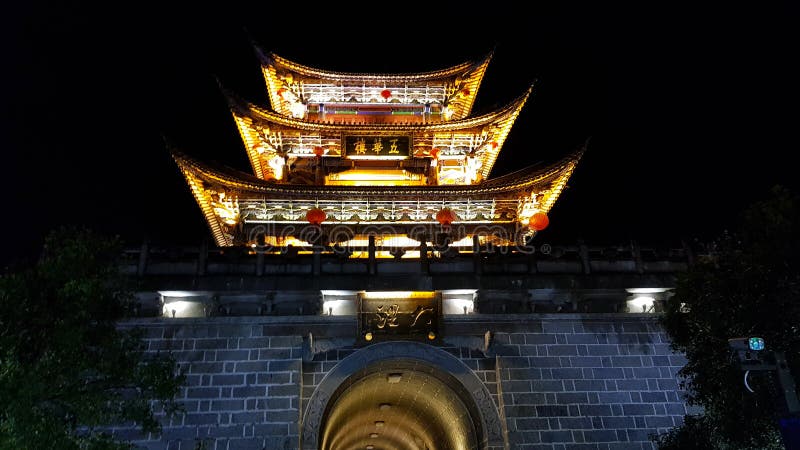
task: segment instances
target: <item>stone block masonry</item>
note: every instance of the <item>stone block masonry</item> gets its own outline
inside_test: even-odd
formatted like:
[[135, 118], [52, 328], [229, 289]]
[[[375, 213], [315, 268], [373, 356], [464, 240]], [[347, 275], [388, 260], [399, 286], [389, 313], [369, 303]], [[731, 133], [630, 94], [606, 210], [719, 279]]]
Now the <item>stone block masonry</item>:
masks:
[[[523, 450], [614, 449], [654, 449], [650, 436], [680, 424], [686, 411], [676, 374], [686, 360], [670, 351], [668, 339], [653, 315], [635, 314], [559, 314], [483, 315], [446, 316], [443, 341], [436, 345], [466, 364], [490, 392], [501, 421], [506, 448]], [[344, 359], [361, 351], [354, 347], [355, 319], [351, 316], [266, 316], [258, 317], [220, 317], [196, 319], [136, 319], [121, 326], [143, 328], [150, 352], [171, 351], [187, 374], [186, 383], [178, 395], [186, 411], [170, 419], [162, 416], [163, 432], [160, 436], [143, 436], [129, 428], [117, 428], [113, 432], [145, 449], [207, 450], [260, 449], [299, 449], [306, 405], [325, 376]], [[487, 330], [490, 337], [485, 348]]]

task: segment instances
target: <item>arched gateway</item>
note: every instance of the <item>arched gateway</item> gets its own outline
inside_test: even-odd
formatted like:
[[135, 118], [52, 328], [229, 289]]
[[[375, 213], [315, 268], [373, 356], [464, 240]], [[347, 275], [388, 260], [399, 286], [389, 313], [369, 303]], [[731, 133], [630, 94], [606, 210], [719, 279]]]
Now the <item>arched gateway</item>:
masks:
[[181, 399], [188, 406], [184, 420], [166, 422], [162, 434], [142, 436], [124, 427], [114, 433], [147, 447], [359, 450], [506, 449], [517, 442], [551, 448], [580, 447], [651, 448], [651, 436], [681, 423], [687, 412], [676, 375], [686, 360], [671, 353], [668, 338], [653, 314], [668, 300], [676, 275], [695, 260], [690, 248], [641, 248], [635, 243], [612, 247], [548, 245], [535, 239], [586, 150], [586, 144], [558, 160], [532, 165], [501, 176], [489, 176], [512, 128], [532, 92], [532, 85], [506, 104], [475, 116], [471, 110], [492, 55], [430, 72], [404, 73], [340, 72], [306, 66], [256, 48], [270, 103], [259, 106], [223, 89], [252, 167], [252, 173], [202, 162], [172, 147], [172, 154], [206, 220], [217, 247], [201, 246], [195, 255], [183, 247], [174, 252], [147, 246], [126, 255], [123, 271], [151, 290], [136, 296], [144, 315], [162, 315], [133, 323], [147, 328], [149, 352], [171, 348], [188, 373]]
[[360, 349], [337, 364], [324, 378], [314, 392], [305, 408], [302, 426], [302, 449], [329, 450], [356, 448], [369, 448], [423, 449], [428, 448], [461, 450], [503, 448], [504, 443], [498, 411], [487, 388], [468, 366], [450, 354], [436, 347], [416, 342], [383, 342]]

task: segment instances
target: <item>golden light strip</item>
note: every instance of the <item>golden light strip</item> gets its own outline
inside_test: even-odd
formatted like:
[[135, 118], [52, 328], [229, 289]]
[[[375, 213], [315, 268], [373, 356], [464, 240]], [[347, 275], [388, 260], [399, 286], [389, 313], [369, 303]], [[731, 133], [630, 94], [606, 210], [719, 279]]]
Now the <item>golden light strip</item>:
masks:
[[288, 117], [266, 109], [240, 99], [229, 98], [230, 102], [238, 104], [238, 108], [247, 112], [252, 119], [262, 120], [295, 129], [337, 132], [349, 132], [353, 133], [374, 131], [409, 132], [419, 131], [424, 132], [433, 132], [456, 131], [471, 128], [476, 128], [506, 120], [510, 118], [515, 119], [530, 94], [530, 88], [526, 93], [505, 106], [487, 114], [471, 118], [444, 122], [433, 122], [416, 124], [400, 123], [377, 124], [365, 123], [336, 123], [318, 122]]
[[260, 156], [255, 148], [258, 145], [260, 145], [260, 141], [254, 128], [249, 122], [253, 121], [237, 115], [235, 111], [232, 111], [238, 129], [246, 149], [249, 160], [256, 176], [261, 179], [265, 179], [265, 175], [263, 169]]
[[466, 87], [470, 90], [470, 94], [468, 98], [457, 110], [453, 116], [456, 120], [468, 117], [472, 110], [473, 105], [487, 68], [493, 56], [493, 52], [490, 52], [474, 72], [466, 84]]
[[428, 72], [405, 74], [349, 73], [322, 70], [292, 62], [270, 52], [266, 59], [262, 59], [261, 68], [266, 83], [271, 106], [273, 110], [286, 117], [291, 116], [291, 112], [277, 93], [281, 86], [278, 76], [278, 71], [301, 75], [294, 78], [303, 79], [312, 83], [318, 80], [327, 80], [343, 83], [349, 81], [354, 84], [361, 84], [366, 81], [372, 83], [398, 85], [415, 84], [439, 81], [443, 86], [453, 81], [457, 76], [470, 73], [468, 84], [471, 92], [470, 97], [465, 103], [467, 107], [458, 112], [457, 118], [464, 118], [469, 114], [482, 78], [492, 54], [487, 55], [481, 62], [467, 62], [441, 70]]
[[437, 293], [430, 291], [369, 291], [361, 293], [364, 299], [401, 299], [424, 298], [434, 298]]
[[281, 84], [277, 76], [275, 68], [271, 66], [262, 66], [262, 71], [267, 87], [268, 95], [272, 109], [284, 116], [290, 116], [291, 114], [287, 106], [283, 104], [282, 100], [277, 92]]
[[545, 212], [549, 212], [560, 195], [577, 164], [574, 162], [569, 164], [568, 168], [556, 179], [551, 188], [542, 201], [539, 209]]
[[[365, 224], [376, 225], [403, 225], [426, 224], [438, 224], [439, 222], [435, 220], [419, 220], [403, 221], [399, 220], [389, 221], [363, 221], [359, 220], [333, 221], [325, 221], [339, 225], [361, 225]], [[458, 224], [475, 225], [500, 224], [511, 224], [519, 221], [518, 218], [504, 220], [460, 220], [454, 223]], [[296, 224], [300, 223], [305, 224], [309, 222], [304, 218], [294, 220], [244, 219], [244, 222], [250, 224], [264, 224], [268, 223], [281, 224]]]
[[484, 199], [490, 196], [504, 196], [519, 195], [519, 192], [524, 190], [529, 192], [531, 188], [541, 188], [542, 183], [550, 183], [568, 169], [570, 164], [578, 163], [582, 152], [571, 155], [554, 164], [543, 168], [531, 167], [496, 178], [487, 180], [477, 185], [449, 187], [439, 186], [412, 188], [397, 188], [388, 192], [378, 189], [363, 189], [341, 186], [297, 186], [268, 183], [257, 179], [251, 180], [230, 172], [223, 172], [177, 152], [173, 152], [173, 156], [179, 163], [189, 167], [206, 181], [217, 183], [232, 189], [258, 195], [260, 199], [262, 195], [295, 196], [299, 198], [340, 198], [344, 196], [387, 198], [397, 198], [402, 196], [425, 197], [444, 200], [450, 197], [464, 198], [468, 196]]
[[179, 160], [176, 160], [200, 208], [208, 224], [217, 246], [231, 246], [233, 243], [222, 230], [219, 220], [210, 204], [210, 200], [206, 192], [202, 187], [202, 182], [190, 172], [189, 168], [184, 166]]
[[414, 82], [436, 80], [444, 78], [453, 77], [463, 73], [476, 65], [474, 61], [469, 61], [446, 68], [434, 71], [415, 73], [399, 74], [365, 73], [331, 71], [319, 69], [293, 62], [274, 53], [269, 53], [268, 57], [271, 61], [263, 61], [262, 65], [266, 65], [274, 71], [279, 68], [288, 70], [307, 77], [313, 77], [338, 81], [343, 81], [369, 79], [390, 82], [401, 82], [405, 81]]
[[385, 156], [363, 155], [346, 155], [345, 158], [355, 160], [403, 160], [410, 158], [407, 156]]
[[484, 156], [481, 168], [481, 173], [484, 179], [488, 178], [492, 168], [513, 125], [526, 102], [529, 97], [532, 90], [532, 85], [517, 104], [516, 102], [516, 107], [510, 115], [501, 122], [502, 124], [500, 132], [496, 134], [495, 140], [498, 145], [494, 148], [489, 148]]

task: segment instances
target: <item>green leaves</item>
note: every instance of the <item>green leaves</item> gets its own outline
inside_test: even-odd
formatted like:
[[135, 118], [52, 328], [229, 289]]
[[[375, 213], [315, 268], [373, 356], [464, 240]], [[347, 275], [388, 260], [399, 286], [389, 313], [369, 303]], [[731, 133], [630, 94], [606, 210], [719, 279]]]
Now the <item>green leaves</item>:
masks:
[[702, 406], [705, 414], [701, 417], [687, 417], [686, 425], [658, 438], [661, 448], [701, 448], [680, 446], [689, 441], [706, 442], [709, 435], [715, 437], [708, 448], [743, 449], [783, 449], [775, 423], [782, 405], [774, 381], [769, 372], [753, 373], [748, 380], [756, 394], [745, 391], [742, 373], [726, 342], [729, 338], [756, 335], [764, 338], [768, 349], [785, 351], [797, 377], [797, 364], [800, 360], [800, 337], [796, 328], [800, 318], [800, 213], [797, 196], [783, 188], [777, 187], [772, 190], [771, 197], [747, 208], [735, 232], [726, 232], [707, 246], [707, 254], [678, 279], [675, 296], [667, 306], [662, 322], [671, 339], [673, 349], [686, 354], [688, 363], [681, 371], [691, 404]]
[[122, 249], [118, 240], [100, 236], [86, 229], [64, 228], [53, 232], [47, 237], [43, 256], [33, 268], [0, 277], [0, 444], [0, 448], [29, 449], [114, 449], [129, 448], [127, 444], [114, 441], [105, 431], [114, 424], [134, 423], [145, 432], [156, 432], [160, 429], [153, 408], [157, 406], [170, 413], [180, 410], [173, 399], [184, 379], [170, 355], [145, 355], [138, 333], [117, 328], [115, 323], [123, 317], [129, 295], [116, 263]]

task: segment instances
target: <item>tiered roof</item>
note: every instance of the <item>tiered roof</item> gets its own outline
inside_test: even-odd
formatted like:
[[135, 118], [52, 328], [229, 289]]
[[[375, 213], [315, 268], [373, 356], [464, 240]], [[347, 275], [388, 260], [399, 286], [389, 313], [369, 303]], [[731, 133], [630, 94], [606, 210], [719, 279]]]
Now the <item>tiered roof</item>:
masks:
[[265, 79], [272, 108], [276, 113], [291, 117], [296, 100], [301, 96], [308, 105], [326, 104], [335, 107], [359, 106], [387, 104], [397, 107], [414, 107], [418, 110], [428, 104], [441, 114], [442, 108], [447, 107], [451, 118], [456, 120], [468, 117], [487, 67], [492, 57], [492, 53], [477, 61], [469, 61], [447, 68], [430, 72], [402, 74], [348, 73], [314, 68], [294, 62], [270, 52], [264, 52], [257, 48], [263, 74]]
[[367, 234], [383, 234], [427, 241], [432, 233], [419, 227], [436, 227], [438, 212], [447, 207], [455, 214], [458, 230], [451, 232], [457, 242], [481, 233], [506, 231], [506, 242], [533, 235], [526, 222], [535, 212], [549, 212], [581, 158], [584, 147], [552, 164], [532, 166], [504, 176], [489, 178], [491, 170], [515, 121], [531, 93], [532, 87], [504, 106], [482, 115], [469, 115], [491, 56], [432, 72], [405, 74], [344, 73], [311, 68], [259, 50], [258, 54], [272, 109], [256, 105], [223, 88], [252, 166], [253, 175], [223, 167], [212, 167], [175, 150], [173, 155], [206, 218], [218, 246], [254, 244], [258, 239], [277, 244], [292, 242], [320, 244], [318, 232], [314, 240], [304, 235], [309, 223], [305, 215], [314, 208], [325, 212], [322, 227], [343, 226], [348, 232], [326, 234], [328, 243], [344, 243]]
[[[487, 178], [511, 128], [531, 92], [531, 87], [525, 93], [504, 107], [480, 116], [442, 122], [404, 123], [371, 123], [367, 122], [335, 123], [313, 121], [288, 117], [245, 101], [228, 92], [229, 104], [244, 143], [255, 174], [262, 179], [277, 179], [274, 167], [270, 167], [270, 161], [282, 152], [290, 157], [315, 158], [315, 148], [321, 147], [325, 157], [352, 158], [364, 158], [375, 155], [347, 155], [343, 148], [342, 135], [377, 136], [410, 136], [413, 142], [410, 157], [415, 158], [431, 158], [433, 149], [438, 148], [437, 159], [441, 161], [462, 160], [468, 157], [475, 159], [474, 170], [482, 178]], [[380, 155], [384, 158], [392, 158], [392, 155]], [[471, 184], [469, 181], [457, 184]]]

